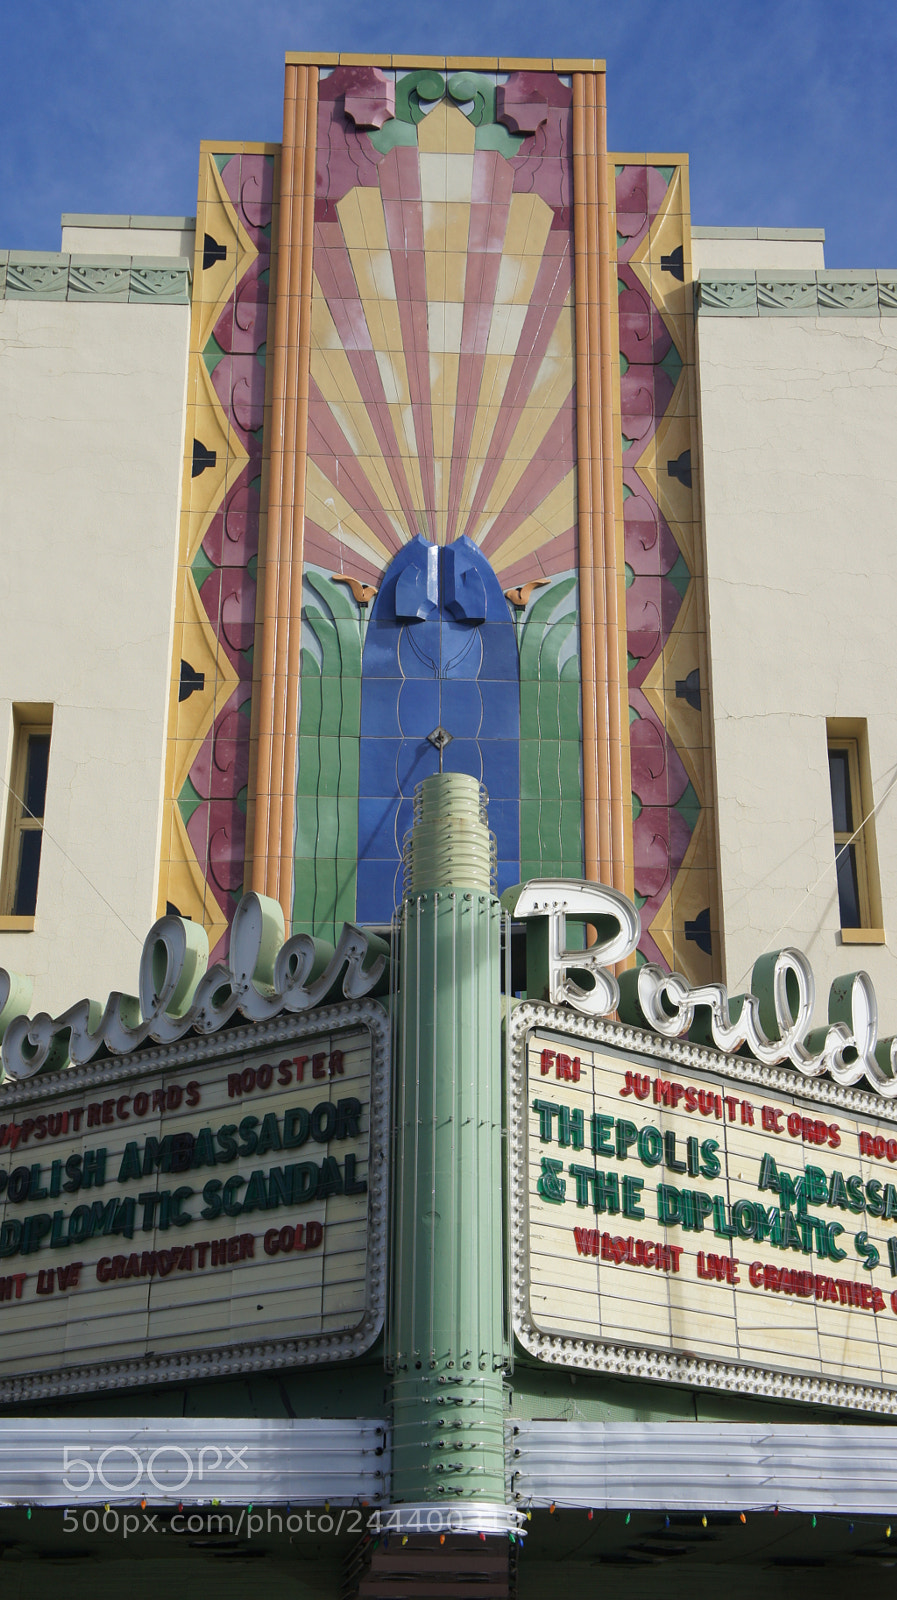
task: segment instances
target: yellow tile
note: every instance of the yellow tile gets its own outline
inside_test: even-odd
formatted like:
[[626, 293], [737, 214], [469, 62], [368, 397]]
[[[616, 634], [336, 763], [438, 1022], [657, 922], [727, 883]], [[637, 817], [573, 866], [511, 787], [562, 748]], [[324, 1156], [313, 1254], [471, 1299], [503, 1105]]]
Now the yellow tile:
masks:
[[498, 62], [498, 71], [552, 71], [552, 59], [542, 58], [509, 58], [501, 57]]
[[438, 69], [443, 69], [446, 64], [446, 58], [435, 56], [404, 56], [392, 54], [391, 61], [392, 66], [413, 69], [420, 67], [426, 67]]
[[389, 54], [381, 54], [345, 53], [341, 52], [339, 58], [340, 65], [349, 66], [360, 66], [391, 67], [393, 57]]
[[606, 63], [604, 59], [556, 58], [550, 63], [554, 71], [564, 73], [576, 71], [587, 71], [604, 72], [606, 68]]
[[[334, 52], [287, 52], [285, 56], [285, 64], [291, 64], [333, 66], [338, 65], [340, 60], [339, 54]], [[211, 148], [222, 148], [221, 144], [216, 144]]]
[[493, 71], [498, 70], [498, 58], [475, 57], [452, 57], [446, 58], [445, 65], [448, 70], [470, 70]]

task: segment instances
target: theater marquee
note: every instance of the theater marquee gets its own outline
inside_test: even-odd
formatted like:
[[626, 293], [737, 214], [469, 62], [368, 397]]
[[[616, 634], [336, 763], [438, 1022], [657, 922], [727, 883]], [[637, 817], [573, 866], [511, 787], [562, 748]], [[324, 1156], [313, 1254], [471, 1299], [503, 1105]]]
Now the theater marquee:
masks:
[[0, 1126], [0, 1398], [13, 1399], [106, 1387], [113, 1368], [116, 1386], [314, 1363], [360, 1354], [375, 1341], [383, 1321], [388, 1023], [376, 1002], [362, 1000], [134, 1053], [5, 1087]]
[[521, 1343], [540, 1359], [564, 1365], [796, 1399], [897, 1412], [897, 1106], [891, 1100], [622, 1025], [575, 1016], [569, 1009], [524, 1002], [512, 1014], [512, 1176], [519, 1219], [515, 1234], [515, 1328]]

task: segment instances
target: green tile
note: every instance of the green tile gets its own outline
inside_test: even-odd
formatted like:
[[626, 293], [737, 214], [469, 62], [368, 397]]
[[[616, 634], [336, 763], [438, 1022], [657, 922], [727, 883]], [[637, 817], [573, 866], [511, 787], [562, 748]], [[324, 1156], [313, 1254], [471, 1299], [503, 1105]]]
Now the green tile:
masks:
[[353, 736], [342, 734], [338, 740], [341, 778], [340, 783], [340, 792], [344, 795], [350, 795], [357, 801], [359, 786], [359, 772], [360, 742], [357, 734]]
[[543, 844], [540, 829], [541, 806], [539, 801], [522, 800], [520, 806], [521, 861], [525, 857], [540, 861], [543, 853]]
[[340, 771], [338, 749], [338, 740], [326, 738], [320, 739], [320, 769], [318, 781], [318, 835], [317, 856], [320, 864], [330, 860], [337, 853], [338, 831], [338, 810], [335, 803], [339, 794]]
[[339, 845], [338, 854], [339, 858], [357, 860], [358, 850], [358, 798], [356, 793], [345, 793], [338, 798], [337, 805]]
[[185, 827], [196, 810], [202, 803], [202, 798], [188, 777], [182, 787], [177, 800], [178, 808]]
[[540, 736], [538, 713], [539, 690], [536, 680], [524, 680], [520, 687], [520, 740], [538, 740]]
[[357, 877], [356, 856], [339, 856], [335, 862], [336, 901], [335, 902], [336, 916], [339, 922], [354, 922], [356, 913]]
[[56, 267], [64, 267], [68, 269], [71, 258], [68, 253], [43, 251], [23, 251], [10, 249], [8, 253], [9, 265]]
[[300, 685], [300, 735], [310, 735], [317, 732], [320, 726], [321, 714], [321, 687], [323, 680], [319, 677], [303, 670]]
[[539, 745], [537, 741], [528, 738], [520, 742], [520, 789], [521, 799], [536, 799], [540, 793], [539, 778]]
[[132, 215], [126, 220], [131, 228], [153, 231], [187, 231], [195, 227], [196, 217], [165, 215], [161, 216], [143, 215]]
[[674, 565], [666, 575], [679, 594], [683, 599], [691, 581], [691, 575], [683, 556], [680, 552]]
[[669, 351], [659, 364], [669, 378], [675, 388], [682, 370], [683, 364], [682, 359], [675, 344], [671, 344]]
[[556, 679], [552, 681], [544, 681], [540, 686], [538, 705], [538, 721], [540, 742], [544, 745], [557, 743], [561, 734], [559, 714], [559, 685]]
[[581, 705], [582, 701], [581, 686], [577, 680], [570, 682], [562, 682], [559, 687], [559, 716], [561, 739], [579, 741], [581, 737]]
[[561, 804], [560, 834], [564, 865], [562, 876], [579, 875], [583, 869], [583, 824], [581, 803], [565, 800]]
[[208, 557], [201, 544], [191, 565], [191, 569], [197, 589], [201, 590], [204, 583], [211, 574], [218, 570], [215, 565]]
[[314, 907], [314, 927], [316, 937], [322, 937], [333, 943], [337, 916], [337, 891], [335, 868], [330, 861], [323, 863], [319, 861], [317, 874]]
[[315, 795], [298, 794], [296, 801], [296, 860], [313, 860], [317, 852], [318, 834], [318, 804]]
[[521, 837], [525, 842], [527, 853], [543, 856], [547, 850], [556, 857], [560, 852], [560, 799], [521, 800]]
[[178, 305], [189, 305], [189, 289], [190, 279], [189, 264], [184, 260], [175, 259], [173, 263], [160, 264], [161, 258], [141, 258], [139, 262], [132, 257], [130, 274], [129, 303], [134, 304], [144, 303]]
[[128, 228], [130, 221], [129, 215], [124, 214], [62, 213], [61, 218], [61, 224], [62, 228], [71, 227], [79, 227], [83, 228], [98, 227], [109, 229]]
[[582, 790], [581, 755], [581, 747], [578, 740], [562, 740], [559, 745], [558, 770], [561, 796], [565, 799], [581, 796]]
[[342, 703], [341, 683], [339, 677], [321, 677], [321, 731], [324, 736], [340, 734], [342, 713]]
[[316, 797], [319, 778], [319, 752], [317, 735], [309, 736], [300, 735], [298, 743], [297, 795], [312, 798]]
[[68, 257], [50, 258], [46, 262], [22, 259], [22, 253], [11, 252], [7, 266], [6, 299], [19, 298], [37, 300], [65, 301], [68, 291]]
[[84, 301], [106, 303], [127, 303], [130, 287], [130, 273], [128, 261], [112, 265], [92, 265], [73, 260], [69, 268], [67, 299], [71, 301]]
[[549, 878], [563, 878], [565, 874], [565, 870], [563, 861], [560, 857], [547, 855], [542, 858], [541, 868], [538, 876]]
[[345, 730], [360, 731], [361, 721], [361, 679], [356, 677], [345, 677], [342, 681], [343, 711], [343, 725]]
[[352, 619], [337, 618], [335, 625], [337, 646], [338, 673], [342, 676], [361, 677], [361, 630], [359, 622]]
[[216, 367], [224, 357], [226, 353], [212, 333], [203, 349], [202, 358], [209, 376], [213, 374]]
[[689, 781], [684, 792], [676, 804], [675, 808], [686, 822], [692, 831], [696, 825], [702, 808], [696, 792], [691, 782]]

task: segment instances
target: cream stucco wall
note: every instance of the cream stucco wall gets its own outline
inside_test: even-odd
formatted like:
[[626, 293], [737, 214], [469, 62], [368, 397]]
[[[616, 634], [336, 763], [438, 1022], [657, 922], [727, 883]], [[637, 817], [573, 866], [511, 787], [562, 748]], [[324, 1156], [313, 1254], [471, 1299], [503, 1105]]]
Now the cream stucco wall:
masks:
[[195, 219], [186, 217], [140, 217], [62, 214], [61, 251], [73, 254], [135, 256], [187, 257], [192, 263], [195, 241]]
[[[893, 644], [897, 599], [897, 450], [897, 319], [700, 316], [698, 336], [712, 682], [727, 983], [737, 991], [761, 951], [794, 943], [811, 957], [818, 983], [817, 1015], [823, 1023], [829, 984], [836, 975], [865, 967], [876, 983], [883, 1026], [897, 1033], [897, 787], [882, 799], [897, 774], [897, 662]], [[882, 801], [876, 822], [886, 945], [842, 945], [833, 863], [833, 834], [827, 765], [826, 718], [866, 718], [875, 802]]]
[[52, 702], [54, 710], [44, 837], [34, 932], [0, 932], [0, 964], [34, 977], [34, 1008], [56, 1011], [87, 993], [102, 999], [110, 988], [133, 989], [142, 939], [155, 916], [182, 451], [189, 307], [165, 305], [46, 303], [9, 299], [0, 303], [0, 495], [5, 605], [0, 640], [0, 772], [8, 783], [14, 704]]
[[754, 228], [713, 228], [692, 226], [692, 273], [737, 270], [813, 271], [824, 268], [824, 229], [809, 230]]

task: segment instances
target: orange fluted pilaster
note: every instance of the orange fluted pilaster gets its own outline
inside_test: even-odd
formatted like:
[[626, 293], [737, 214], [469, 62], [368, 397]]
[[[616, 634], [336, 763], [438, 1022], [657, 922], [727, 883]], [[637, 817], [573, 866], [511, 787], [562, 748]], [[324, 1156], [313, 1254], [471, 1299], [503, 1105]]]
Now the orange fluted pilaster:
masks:
[[286, 64], [273, 365], [270, 463], [267, 510], [267, 532], [263, 580], [261, 660], [258, 684], [259, 714], [251, 888], [279, 900], [289, 929], [292, 911], [300, 657], [300, 630], [305, 496], [317, 101], [317, 67]]
[[584, 861], [586, 877], [625, 891], [631, 843], [631, 818], [628, 699], [625, 671], [625, 579], [614, 502], [616, 440], [613, 415], [613, 324], [616, 278], [610, 223], [603, 72], [573, 73], [573, 178], [575, 278], [579, 553], [583, 737]]

